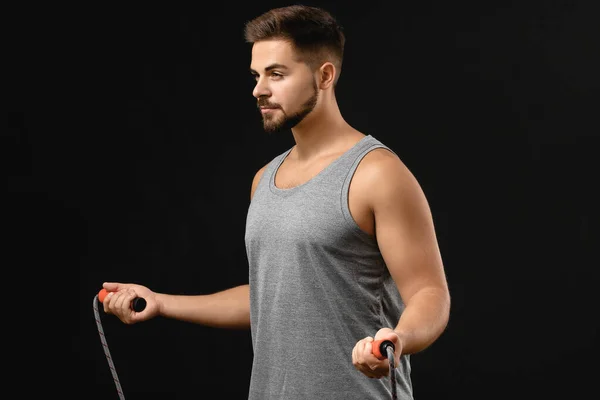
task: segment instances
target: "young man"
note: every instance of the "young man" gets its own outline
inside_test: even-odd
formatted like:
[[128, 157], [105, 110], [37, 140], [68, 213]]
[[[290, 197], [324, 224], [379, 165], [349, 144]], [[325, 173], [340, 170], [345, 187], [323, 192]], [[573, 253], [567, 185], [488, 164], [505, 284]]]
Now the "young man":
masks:
[[[305, 6], [292, 6], [271, 10], [246, 24], [246, 39], [252, 46], [251, 72], [257, 81], [253, 91], [267, 133], [290, 129], [296, 144], [261, 168], [254, 177], [246, 224], [246, 246], [249, 265], [249, 284], [206, 295], [187, 296], [156, 293], [145, 287], [133, 284], [105, 283], [104, 288], [111, 292], [103, 302], [105, 312], [114, 314], [125, 323], [135, 323], [159, 316], [178, 319], [219, 328], [250, 328], [254, 353], [249, 400], [284, 399], [390, 399], [390, 381], [382, 378], [389, 376], [389, 361], [374, 357], [372, 342], [376, 339], [390, 340], [395, 346], [394, 373], [399, 399], [413, 399], [409, 356], [430, 346], [445, 329], [449, 318], [450, 296], [429, 207], [420, 185], [395, 153], [375, 138], [357, 131], [344, 120], [336, 101], [335, 88], [341, 71], [345, 38], [334, 18], [324, 10]], [[147, 307], [137, 314], [129, 305], [136, 296], [146, 298]]]

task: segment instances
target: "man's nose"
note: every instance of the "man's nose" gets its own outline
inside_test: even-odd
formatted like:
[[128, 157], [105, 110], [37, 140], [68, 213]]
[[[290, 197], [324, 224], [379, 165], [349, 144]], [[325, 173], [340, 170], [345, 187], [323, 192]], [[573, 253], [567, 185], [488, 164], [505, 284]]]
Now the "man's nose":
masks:
[[271, 94], [267, 84], [266, 83], [263, 79], [259, 78], [257, 81], [255, 86], [253, 90], [253, 96], [258, 99], [258, 98], [263, 97], [269, 97]]

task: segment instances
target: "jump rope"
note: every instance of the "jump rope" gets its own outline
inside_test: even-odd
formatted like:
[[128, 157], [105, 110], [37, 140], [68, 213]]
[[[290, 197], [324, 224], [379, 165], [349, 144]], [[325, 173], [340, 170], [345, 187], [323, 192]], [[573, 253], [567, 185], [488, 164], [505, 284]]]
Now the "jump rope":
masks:
[[[108, 362], [109, 366], [116, 388], [120, 400], [125, 400], [124, 394], [110, 353], [102, 325], [99, 310], [98, 302], [102, 303], [108, 293], [105, 289], [101, 289], [99, 293], [93, 298], [93, 308], [96, 323], [103, 349]], [[397, 400], [397, 392], [395, 374], [394, 352], [395, 348], [393, 342], [386, 340], [375, 340], [372, 344], [373, 348], [372, 352], [378, 360], [388, 359], [389, 363], [389, 373], [392, 395], [392, 400]], [[146, 302], [144, 298], [136, 297], [132, 302], [131, 306], [134, 311], [139, 312], [143, 311], [146, 306]]]
[[[103, 288], [94, 298], [93, 304], [94, 314], [100, 338], [104, 352], [108, 362], [109, 366], [120, 400], [125, 400], [121, 385], [110, 353], [102, 325], [100, 315], [98, 309], [99, 309], [98, 302], [102, 303], [108, 292]], [[132, 301], [132, 307], [134, 311], [139, 312], [143, 311], [146, 306], [146, 302], [144, 298], [138, 297]]]

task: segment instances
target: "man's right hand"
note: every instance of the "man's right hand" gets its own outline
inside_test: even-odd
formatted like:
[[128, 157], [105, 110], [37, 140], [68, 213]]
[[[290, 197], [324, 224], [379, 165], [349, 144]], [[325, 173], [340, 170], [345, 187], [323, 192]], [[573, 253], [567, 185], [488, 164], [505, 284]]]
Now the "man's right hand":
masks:
[[[105, 282], [102, 287], [108, 292], [103, 301], [104, 313], [116, 315], [124, 324], [132, 324], [153, 318], [159, 314], [159, 306], [156, 299], [156, 294], [145, 286], [134, 284], [127, 284], [115, 282]], [[146, 301], [146, 306], [144, 310], [140, 312], [136, 312], [131, 306], [132, 302], [137, 297], [143, 297]]]

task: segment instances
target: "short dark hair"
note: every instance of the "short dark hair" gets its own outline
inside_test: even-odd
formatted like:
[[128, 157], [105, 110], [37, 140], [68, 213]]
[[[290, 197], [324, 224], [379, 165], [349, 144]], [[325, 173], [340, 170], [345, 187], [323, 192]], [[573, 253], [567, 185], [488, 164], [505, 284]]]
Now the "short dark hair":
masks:
[[288, 41], [301, 58], [312, 70], [316, 70], [325, 62], [329, 61], [333, 63], [338, 71], [336, 78], [336, 82], [340, 75], [344, 52], [345, 36], [341, 24], [327, 11], [321, 8], [302, 5], [292, 5], [272, 9], [247, 22], [245, 26], [244, 36], [247, 43], [253, 43], [265, 40], [278, 39]]

